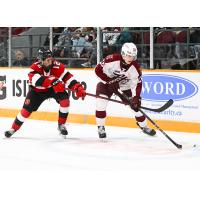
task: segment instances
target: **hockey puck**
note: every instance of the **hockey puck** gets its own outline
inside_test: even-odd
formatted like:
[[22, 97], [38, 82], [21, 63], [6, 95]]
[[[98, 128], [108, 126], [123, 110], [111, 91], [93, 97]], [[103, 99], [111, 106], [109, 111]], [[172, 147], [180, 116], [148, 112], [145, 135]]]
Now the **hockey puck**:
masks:
[[193, 147], [196, 147], [196, 144], [194, 144]]

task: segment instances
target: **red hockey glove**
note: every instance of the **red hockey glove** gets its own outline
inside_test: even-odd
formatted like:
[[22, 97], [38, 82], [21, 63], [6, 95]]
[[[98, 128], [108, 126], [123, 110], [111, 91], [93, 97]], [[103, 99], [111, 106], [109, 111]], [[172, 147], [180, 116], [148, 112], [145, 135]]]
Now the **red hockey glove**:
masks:
[[64, 92], [65, 90], [65, 86], [63, 82], [56, 78], [52, 81], [52, 83], [51, 84], [53, 89], [55, 93]]
[[131, 98], [131, 105], [130, 103], [131, 109], [132, 109], [136, 112], [138, 112], [138, 108], [140, 108], [141, 104], [141, 98], [137, 96], [135, 96]]
[[82, 85], [81, 84], [77, 82], [71, 89], [73, 89], [71, 90], [76, 92], [76, 95], [79, 99], [81, 97], [83, 101], [86, 95], [86, 92]]

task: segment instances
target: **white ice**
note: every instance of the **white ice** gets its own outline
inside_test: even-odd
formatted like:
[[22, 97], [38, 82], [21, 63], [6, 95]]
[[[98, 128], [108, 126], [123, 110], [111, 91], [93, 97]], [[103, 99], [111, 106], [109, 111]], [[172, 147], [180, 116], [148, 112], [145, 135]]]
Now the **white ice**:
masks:
[[[196, 170], [200, 170], [200, 134], [174, 132], [166, 131], [169, 136], [178, 143], [184, 145], [182, 150], [177, 149], [163, 134], [157, 131], [157, 137], [151, 137], [144, 134], [138, 129], [115, 127], [107, 126], [106, 129], [108, 138], [104, 140], [99, 140], [97, 133], [97, 127], [93, 125], [81, 124], [69, 124], [67, 127], [69, 134], [66, 139], [61, 138], [57, 130], [57, 122], [40, 121], [27, 119], [19, 131], [14, 134], [12, 138], [8, 139], [4, 138], [4, 131], [10, 128], [13, 121], [11, 118], [0, 118], [1, 124], [0, 129], [1, 133], [0, 140], [0, 170], [38, 170], [42, 169], [49, 170], [55, 169], [62, 170], [101, 170], [105, 171], [114, 170], [132, 170], [136, 169], [145, 170], [173, 169]], [[196, 149], [192, 146], [196, 144]]]

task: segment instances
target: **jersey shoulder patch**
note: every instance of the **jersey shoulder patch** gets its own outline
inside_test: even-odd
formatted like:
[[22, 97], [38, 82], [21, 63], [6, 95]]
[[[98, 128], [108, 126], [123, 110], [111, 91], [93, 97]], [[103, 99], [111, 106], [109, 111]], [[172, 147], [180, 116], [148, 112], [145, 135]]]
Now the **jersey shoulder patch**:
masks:
[[36, 71], [40, 71], [41, 70], [41, 66], [40, 66], [39, 62], [37, 62], [33, 63], [30, 67], [32, 70]]
[[119, 54], [111, 54], [107, 56], [106, 56], [104, 60], [106, 64], [107, 63], [116, 61], [121, 60], [121, 55]]

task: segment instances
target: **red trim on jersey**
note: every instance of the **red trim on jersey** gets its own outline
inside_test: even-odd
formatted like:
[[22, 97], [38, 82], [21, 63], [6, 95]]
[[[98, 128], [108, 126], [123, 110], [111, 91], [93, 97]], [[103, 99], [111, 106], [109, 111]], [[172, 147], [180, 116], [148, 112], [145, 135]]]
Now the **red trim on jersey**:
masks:
[[98, 64], [95, 69], [95, 72], [97, 76], [103, 80], [103, 81], [108, 82], [111, 80], [103, 71], [103, 66], [102, 68], [101, 64]]
[[142, 78], [141, 80], [142, 72], [140, 64], [136, 61], [133, 61], [132, 64], [134, 66], [138, 73], [139, 74], [138, 79], [139, 81], [136, 87], [136, 96], [140, 97], [142, 89]]
[[99, 118], [105, 118], [106, 116], [106, 111], [96, 111], [96, 117]]
[[118, 61], [122, 60], [122, 58], [121, 54], [113, 53], [115, 54], [111, 54], [105, 57], [104, 62], [107, 63], [111, 62]]
[[112, 55], [108, 55], [104, 60], [103, 58], [103, 61], [96, 66], [95, 71], [96, 75], [103, 80], [103, 81], [108, 82], [112, 79], [106, 75], [103, 71], [103, 67], [105, 63], [113, 62], [116, 61], [120, 61], [122, 58], [120, 54], [110, 54]]
[[145, 120], [145, 116], [140, 116], [142, 117], [135, 117], [136, 121], [139, 122], [143, 122]]
[[63, 78], [64, 79], [62, 79], [65, 84], [69, 79], [73, 77], [73, 75], [71, 73], [67, 72], [66, 73]]
[[142, 89], [142, 80], [141, 82], [137, 84], [136, 91], [136, 96], [140, 97]]

